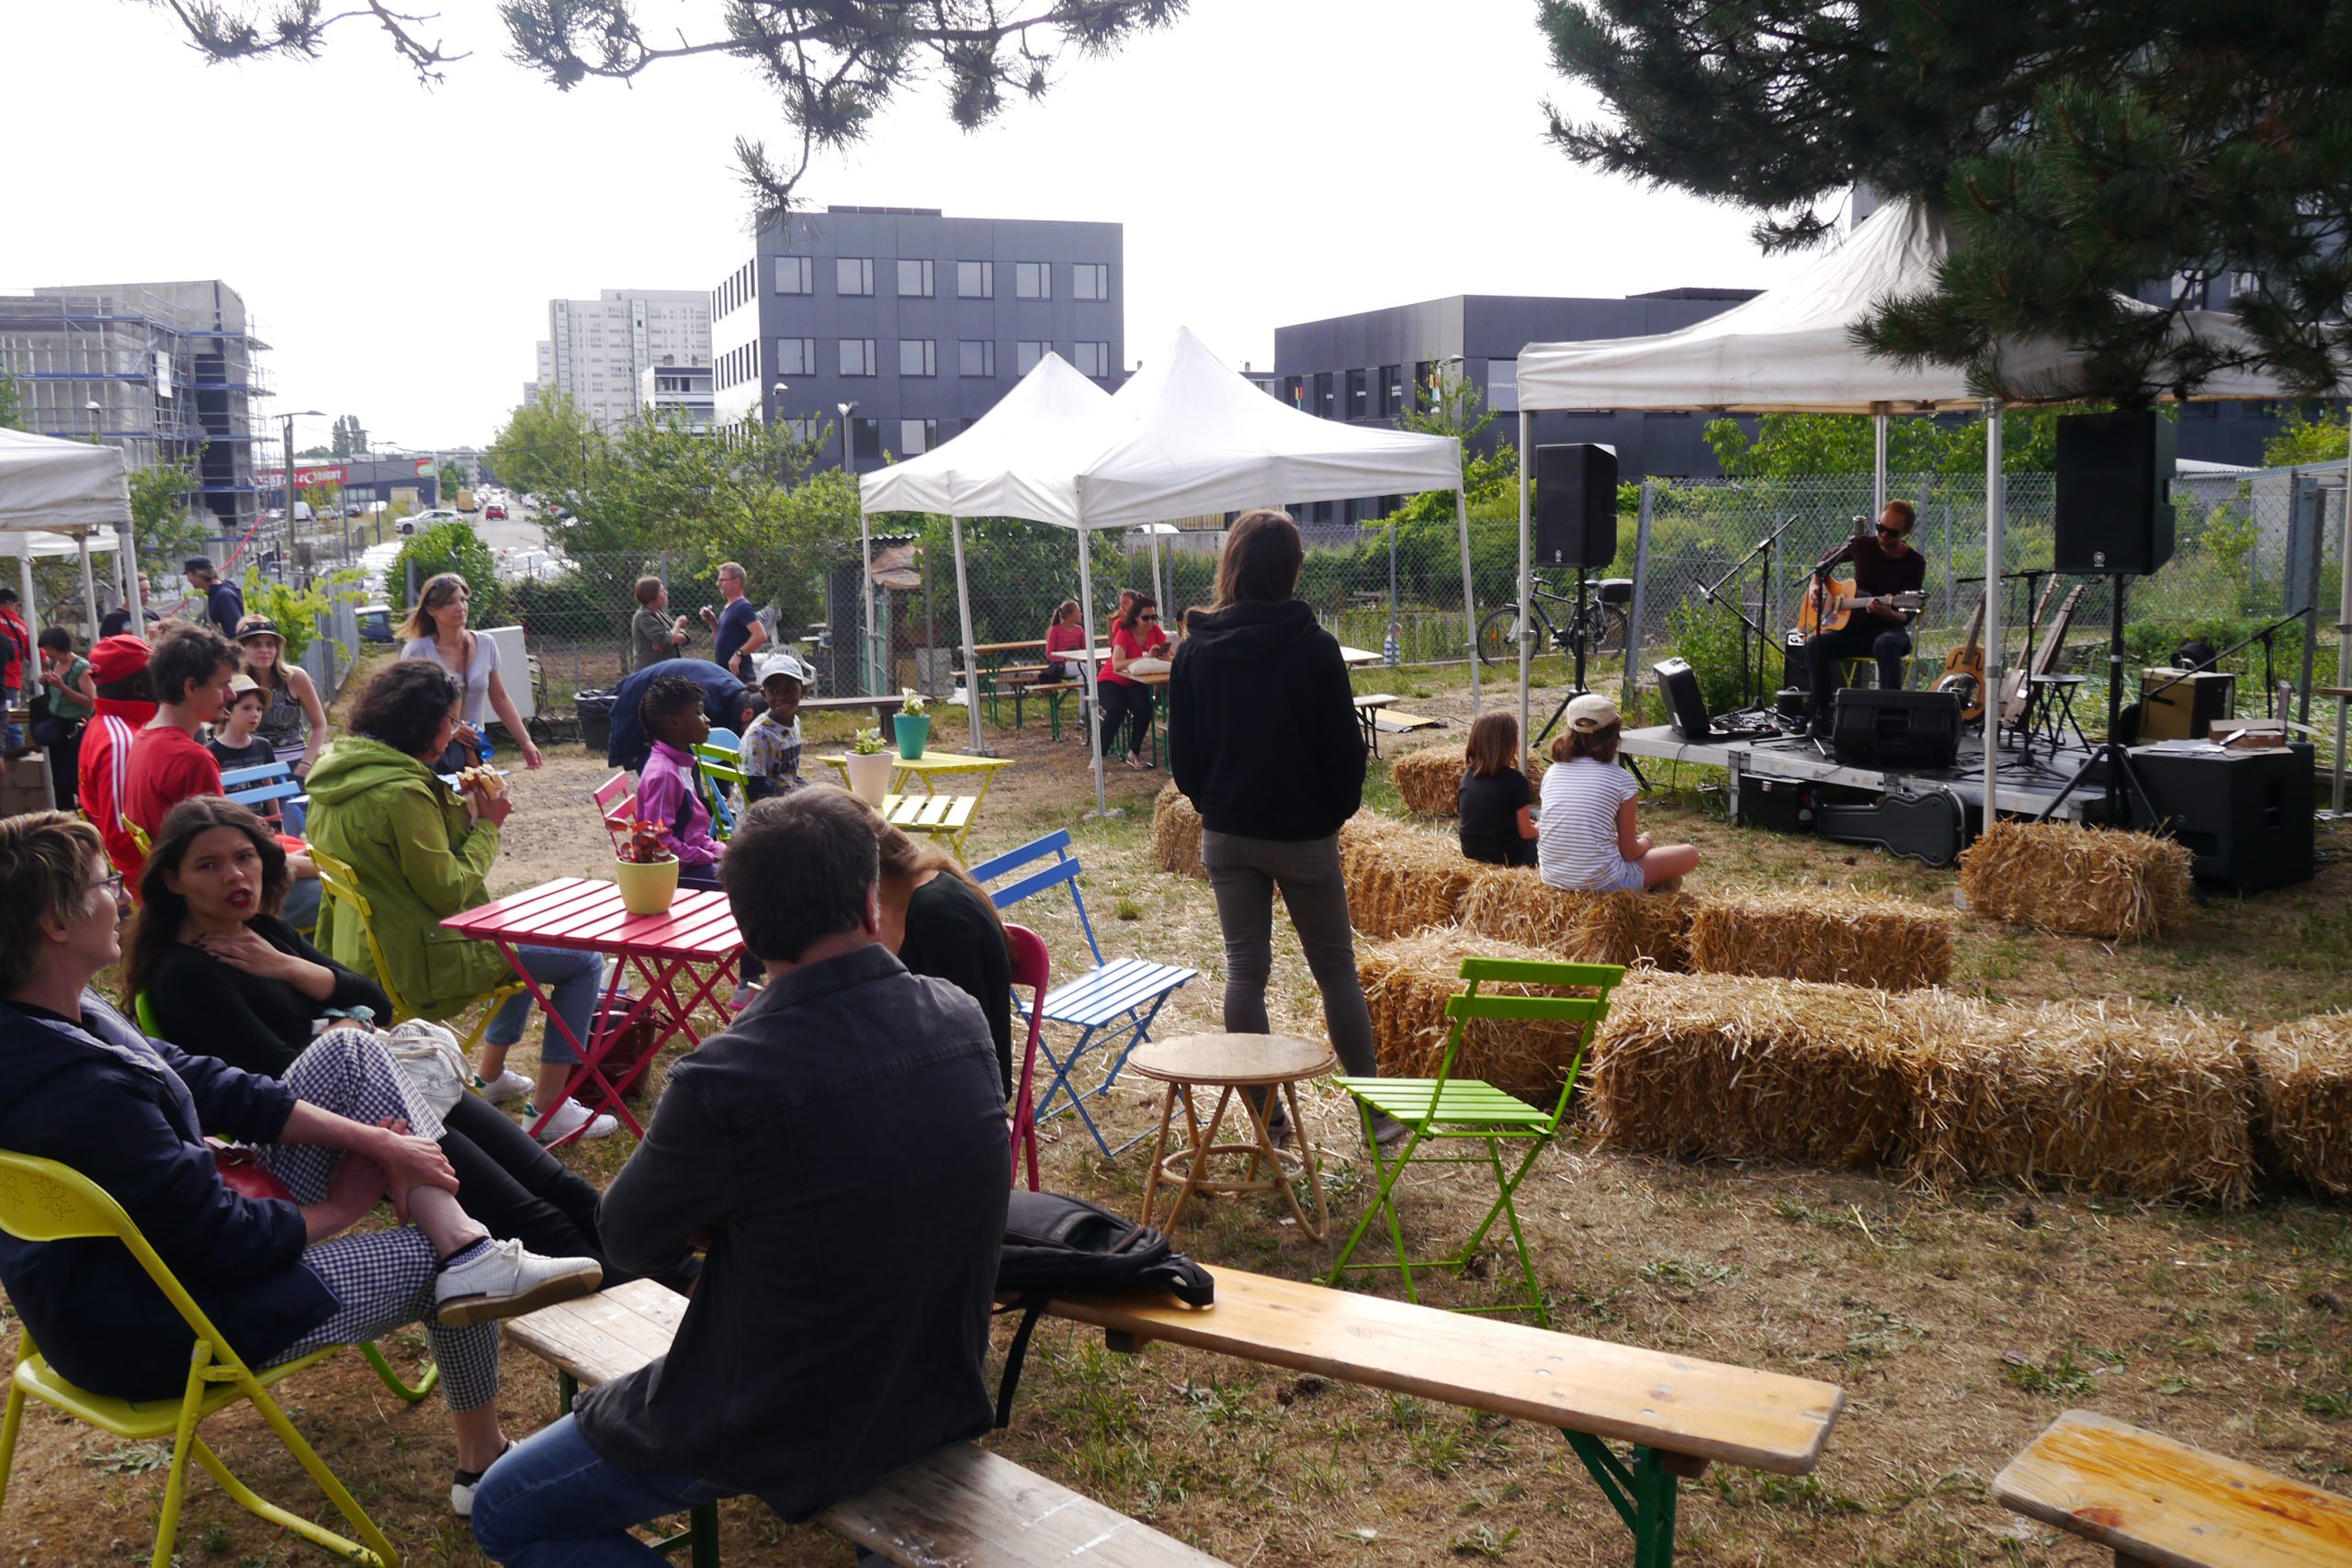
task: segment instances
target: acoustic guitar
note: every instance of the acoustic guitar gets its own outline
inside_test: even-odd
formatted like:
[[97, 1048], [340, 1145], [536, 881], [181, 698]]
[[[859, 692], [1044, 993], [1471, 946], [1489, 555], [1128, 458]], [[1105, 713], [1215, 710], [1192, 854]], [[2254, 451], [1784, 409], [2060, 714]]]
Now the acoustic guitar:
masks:
[[1924, 606], [1924, 593], [1914, 592], [1877, 595], [1858, 592], [1854, 580], [1838, 580], [1824, 583], [1816, 579], [1806, 590], [1800, 605], [1798, 630], [1807, 637], [1845, 628], [1856, 610], [1875, 597], [1899, 612], [1915, 613]]
[[[2006, 672], [1999, 700], [1999, 724], [2013, 728], [2023, 720], [2030, 702], [2031, 679], [2048, 673], [2062, 653], [2064, 640], [2077, 606], [2086, 591], [2086, 584], [2071, 588], [2052, 618], [2041, 642], [2036, 649], [2030, 671], [2021, 669]], [[2045, 606], [2055, 580], [2042, 594], [2041, 604]]]
[[1981, 637], [1987, 599], [1982, 594], [1968, 624], [1964, 646], [1947, 652], [1943, 674], [1935, 682], [1934, 691], [1955, 693], [1961, 697], [1964, 723], [1980, 721], [1986, 707], [1984, 663]]

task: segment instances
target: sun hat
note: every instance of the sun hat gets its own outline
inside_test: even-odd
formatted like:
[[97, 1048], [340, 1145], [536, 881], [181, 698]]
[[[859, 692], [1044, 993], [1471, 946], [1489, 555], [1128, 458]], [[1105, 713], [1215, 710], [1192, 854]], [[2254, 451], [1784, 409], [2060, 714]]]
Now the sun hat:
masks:
[[1581, 733], [1596, 732], [1620, 722], [1621, 716], [1616, 705], [1605, 695], [1596, 693], [1587, 693], [1577, 696], [1568, 703], [1565, 716], [1571, 728]]
[[107, 684], [133, 678], [147, 668], [153, 654], [152, 647], [142, 638], [126, 634], [119, 634], [100, 640], [92, 649], [89, 660], [94, 682]]
[[265, 689], [249, 676], [241, 672], [232, 676], [230, 682], [232, 703], [248, 693], [262, 693]]
[[248, 614], [238, 621], [234, 638], [241, 642], [254, 637], [266, 636], [283, 641], [283, 637], [271, 619], [264, 614]]

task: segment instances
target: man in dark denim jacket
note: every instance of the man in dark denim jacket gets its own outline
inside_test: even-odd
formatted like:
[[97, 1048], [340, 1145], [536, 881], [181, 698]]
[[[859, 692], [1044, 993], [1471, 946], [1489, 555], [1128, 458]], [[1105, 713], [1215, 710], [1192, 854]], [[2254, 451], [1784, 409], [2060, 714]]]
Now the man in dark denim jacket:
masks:
[[509, 1566], [627, 1562], [626, 1527], [722, 1496], [754, 1493], [787, 1520], [802, 1521], [943, 1444], [988, 1430], [993, 1415], [982, 1363], [1011, 1177], [1003, 1107], [991, 1036], [978, 1004], [945, 983], [910, 975], [879, 941], [876, 845], [864, 812], [842, 791], [807, 790], [753, 805], [731, 839], [721, 876], [747, 947], [767, 968], [769, 985], [734, 1024], [675, 1065], [644, 1143], [613, 1183], [601, 1213], [607, 1252], [631, 1272], [659, 1272], [706, 1244], [707, 1260], [669, 1354], [638, 1372], [583, 1394], [574, 1413], [507, 1452], [477, 1492], [472, 1522], [483, 1550]]

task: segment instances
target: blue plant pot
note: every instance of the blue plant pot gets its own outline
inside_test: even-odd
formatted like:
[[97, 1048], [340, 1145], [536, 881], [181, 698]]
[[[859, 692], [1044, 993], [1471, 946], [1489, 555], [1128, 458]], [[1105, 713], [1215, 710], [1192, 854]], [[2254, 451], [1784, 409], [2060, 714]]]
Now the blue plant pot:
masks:
[[900, 713], [895, 716], [894, 726], [896, 742], [900, 759], [909, 761], [920, 760], [924, 754], [932, 722], [929, 715], [915, 716]]

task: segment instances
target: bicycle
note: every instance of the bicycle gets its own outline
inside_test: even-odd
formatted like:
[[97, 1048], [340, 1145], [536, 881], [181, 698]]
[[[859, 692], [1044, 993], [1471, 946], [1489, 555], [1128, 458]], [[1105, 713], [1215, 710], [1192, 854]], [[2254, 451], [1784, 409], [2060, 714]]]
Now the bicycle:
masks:
[[[1535, 651], [1539, 654], [1548, 649], [1574, 656], [1578, 639], [1589, 652], [1623, 647], [1630, 633], [1631, 579], [1597, 580], [1588, 584], [1588, 598], [1580, 613], [1573, 592], [1562, 593], [1548, 586], [1539, 573], [1534, 578], [1529, 603], [1544, 638]], [[1517, 664], [1519, 641], [1518, 607], [1509, 604], [1487, 611], [1478, 623], [1477, 657], [1488, 667]], [[1555, 623], [1546, 604], [1560, 604], [1567, 610], [1564, 620]]]

